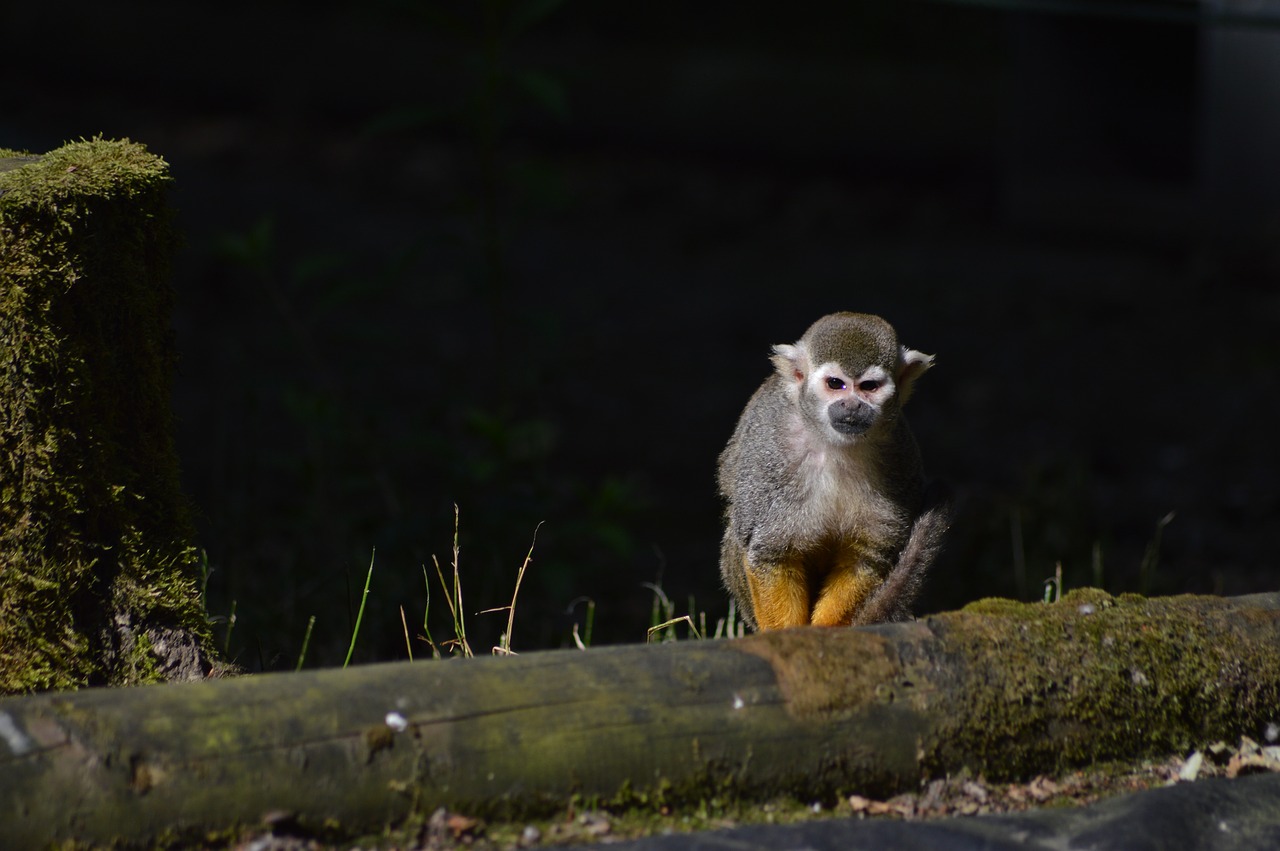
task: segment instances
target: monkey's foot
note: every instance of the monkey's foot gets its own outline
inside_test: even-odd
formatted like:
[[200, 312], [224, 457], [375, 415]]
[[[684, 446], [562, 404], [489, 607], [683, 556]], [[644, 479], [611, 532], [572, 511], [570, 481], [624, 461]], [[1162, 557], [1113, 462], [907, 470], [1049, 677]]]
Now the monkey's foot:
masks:
[[853, 622], [858, 610], [881, 582], [881, 578], [869, 570], [861, 569], [855, 565], [842, 565], [837, 567], [825, 578], [812, 614], [812, 624], [820, 626], [848, 626]]

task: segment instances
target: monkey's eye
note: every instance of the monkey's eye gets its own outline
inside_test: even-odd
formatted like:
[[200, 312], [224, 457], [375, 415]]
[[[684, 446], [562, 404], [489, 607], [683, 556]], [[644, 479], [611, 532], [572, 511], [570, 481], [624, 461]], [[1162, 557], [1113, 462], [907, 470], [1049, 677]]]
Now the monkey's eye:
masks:
[[844, 390], [847, 386], [844, 381], [836, 377], [830, 377], [826, 379], [826, 386], [832, 390]]
[[882, 383], [876, 380], [869, 379], [861, 381], [858, 385], [858, 389], [864, 392], [869, 393], [873, 392], [879, 389]]

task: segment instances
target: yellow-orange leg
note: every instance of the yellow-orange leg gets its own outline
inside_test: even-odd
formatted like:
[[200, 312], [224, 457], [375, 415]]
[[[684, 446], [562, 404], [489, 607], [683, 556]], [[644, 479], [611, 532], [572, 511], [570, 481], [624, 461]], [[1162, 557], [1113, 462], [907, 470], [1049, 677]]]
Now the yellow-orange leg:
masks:
[[763, 568], [751, 566], [744, 556], [743, 563], [758, 629], [764, 630], [806, 625], [810, 622], [809, 593], [806, 577], [801, 564], [784, 562], [772, 564]]
[[820, 626], [846, 626], [851, 624], [859, 608], [881, 582], [881, 578], [870, 569], [861, 565], [857, 559], [839, 562], [826, 577], [819, 592], [812, 616], [812, 624]]

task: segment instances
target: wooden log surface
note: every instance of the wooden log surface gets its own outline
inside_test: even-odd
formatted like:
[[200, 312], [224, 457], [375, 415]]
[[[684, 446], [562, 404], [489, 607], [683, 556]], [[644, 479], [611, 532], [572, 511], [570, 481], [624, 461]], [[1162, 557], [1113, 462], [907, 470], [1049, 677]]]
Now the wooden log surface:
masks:
[[69, 839], [137, 842], [256, 824], [269, 812], [285, 812], [311, 828], [369, 829], [441, 806], [492, 816], [515, 816], [563, 804], [574, 794], [617, 802], [655, 799], [695, 802], [710, 796], [821, 795], [841, 791], [883, 796], [966, 766], [993, 779], [1031, 774], [1098, 760], [1165, 753], [1243, 734], [1258, 737], [1280, 703], [1280, 593], [1232, 599], [1116, 597], [1086, 589], [1051, 605], [989, 601], [912, 623], [839, 630], [798, 629], [733, 640], [543, 652], [513, 657], [389, 664], [292, 674], [271, 674], [186, 684], [45, 694], [0, 700], [0, 847], [35, 847]]
[[11, 171], [29, 164], [40, 161], [41, 157], [29, 155], [21, 155], [17, 156], [0, 156], [0, 173]]

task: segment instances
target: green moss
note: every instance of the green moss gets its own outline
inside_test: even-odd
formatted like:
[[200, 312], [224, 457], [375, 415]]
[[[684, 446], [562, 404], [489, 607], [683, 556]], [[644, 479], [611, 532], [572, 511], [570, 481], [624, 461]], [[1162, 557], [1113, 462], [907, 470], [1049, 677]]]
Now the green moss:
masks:
[[[1038, 607], [1044, 604], [1029, 604], [1004, 598], [984, 598], [965, 605], [961, 611], [974, 614], [1017, 617], [1036, 617], [1044, 613]], [[1060, 602], [1064, 605], [1093, 605], [1098, 608], [1106, 608], [1114, 605], [1116, 601], [1104, 591], [1091, 588], [1080, 588], [1068, 592]], [[1128, 597], [1138, 600], [1145, 599], [1137, 595], [1127, 595], [1119, 599], [1123, 601]]]
[[[1194, 745], [1260, 731], [1280, 703], [1280, 623], [1274, 613], [1249, 619], [1217, 598], [1188, 597], [1147, 599], [1133, 594], [1115, 598], [1095, 589], [1080, 589], [1053, 604], [1027, 604], [989, 600], [928, 620], [960, 677], [981, 685], [958, 690], [940, 716], [950, 719], [925, 743], [925, 766], [936, 772], [963, 761], [995, 780], [1107, 760], [1190, 750]], [[984, 670], [973, 670], [973, 660], [991, 660]]]
[[198, 601], [198, 574], [187, 505], [180, 491], [169, 404], [175, 350], [169, 320], [173, 308], [168, 265], [176, 239], [163, 197], [169, 180], [167, 164], [135, 143], [97, 139], [69, 144], [40, 157], [14, 160], [19, 152], [0, 151], [0, 223], [0, 691], [22, 691], [161, 679], [152, 637], [180, 632], [208, 641]]

